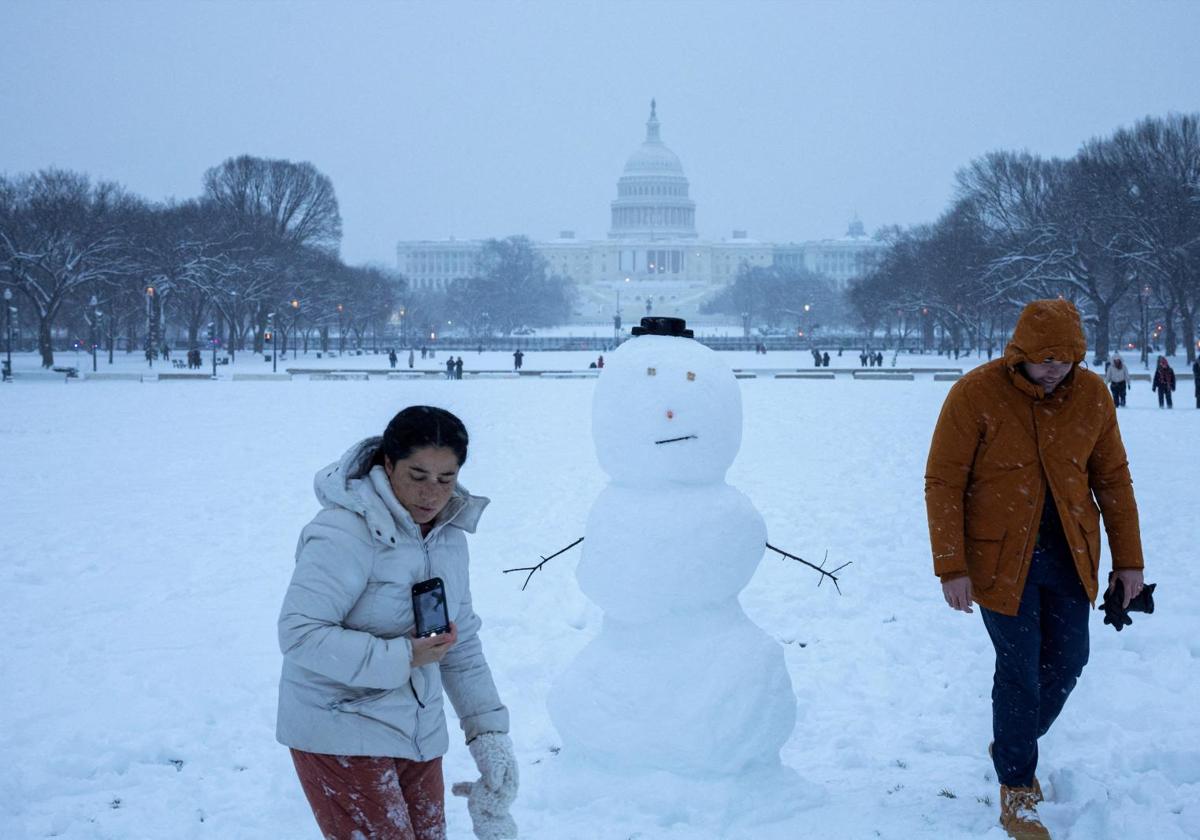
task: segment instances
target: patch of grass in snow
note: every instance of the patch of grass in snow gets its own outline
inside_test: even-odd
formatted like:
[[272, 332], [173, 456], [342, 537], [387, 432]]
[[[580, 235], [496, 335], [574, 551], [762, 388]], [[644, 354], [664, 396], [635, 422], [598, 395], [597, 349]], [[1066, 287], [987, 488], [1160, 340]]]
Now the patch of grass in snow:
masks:
[[947, 788], [943, 788], [939, 791], [938, 795], [945, 798], [952, 799], [956, 799], [957, 795]]

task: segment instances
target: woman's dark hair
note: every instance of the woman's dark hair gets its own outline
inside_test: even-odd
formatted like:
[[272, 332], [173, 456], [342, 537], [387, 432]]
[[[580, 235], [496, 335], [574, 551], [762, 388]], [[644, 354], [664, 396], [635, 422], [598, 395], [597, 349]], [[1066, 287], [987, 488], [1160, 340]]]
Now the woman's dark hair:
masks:
[[466, 428], [458, 417], [444, 409], [431, 406], [410, 406], [397, 413], [389, 423], [383, 435], [381, 444], [373, 461], [383, 466], [385, 456], [393, 463], [408, 457], [416, 450], [426, 447], [446, 447], [454, 452], [460, 467], [466, 462], [469, 438]]

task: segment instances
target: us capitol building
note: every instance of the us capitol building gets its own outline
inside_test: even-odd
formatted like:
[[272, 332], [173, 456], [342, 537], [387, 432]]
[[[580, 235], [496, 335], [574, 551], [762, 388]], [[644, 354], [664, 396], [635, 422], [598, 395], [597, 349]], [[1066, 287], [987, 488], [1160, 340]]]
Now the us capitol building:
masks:
[[[536, 250], [547, 260], [549, 272], [573, 279], [578, 293], [573, 320], [577, 322], [609, 321], [618, 308], [625, 319], [636, 319], [647, 312], [676, 315], [701, 323], [721, 319], [699, 314], [700, 305], [734, 280], [741, 265], [802, 267], [828, 278], [839, 290], [867, 272], [882, 253], [884, 245], [866, 236], [861, 221], [853, 220], [845, 238], [781, 244], [751, 240], [745, 231], [733, 230], [730, 239], [701, 240], [695, 226], [696, 208], [679, 158], [663, 143], [655, 104], [652, 100], [644, 141], [630, 156], [617, 183], [617, 198], [611, 202], [611, 224], [607, 240], [589, 241], [576, 239], [573, 231], [563, 231], [557, 239], [533, 243]], [[416, 290], [440, 290], [454, 279], [472, 276], [483, 240], [449, 240], [439, 241], [403, 241], [397, 244], [397, 267]]]

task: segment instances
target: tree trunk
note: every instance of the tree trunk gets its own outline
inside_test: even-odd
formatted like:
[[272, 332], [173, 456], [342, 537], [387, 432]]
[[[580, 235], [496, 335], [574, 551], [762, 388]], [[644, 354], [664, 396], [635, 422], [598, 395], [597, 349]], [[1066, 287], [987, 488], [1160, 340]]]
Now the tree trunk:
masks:
[[1108, 358], [1111, 339], [1111, 306], [1100, 301], [1093, 299], [1096, 311], [1097, 320], [1095, 328], [1095, 353], [1093, 364], [1102, 365]]
[[39, 351], [42, 356], [42, 368], [51, 368], [54, 363], [54, 358], [51, 333], [51, 323], [49, 318], [43, 318], [39, 320], [38, 339]]
[[1166, 356], [1174, 356], [1177, 350], [1178, 342], [1175, 327], [1175, 319], [1176, 307], [1173, 303], [1164, 310], [1164, 325], [1163, 343]]
[[1182, 307], [1181, 312], [1182, 339], [1185, 344], [1187, 361], [1190, 364], [1195, 362], [1197, 356], [1196, 337], [1195, 312]]

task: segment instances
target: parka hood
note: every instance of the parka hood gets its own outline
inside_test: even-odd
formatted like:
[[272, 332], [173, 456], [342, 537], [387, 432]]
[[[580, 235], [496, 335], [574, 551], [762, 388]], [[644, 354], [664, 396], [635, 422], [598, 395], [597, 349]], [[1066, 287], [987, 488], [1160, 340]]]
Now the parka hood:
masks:
[[1087, 345], [1078, 311], [1072, 302], [1060, 299], [1033, 300], [1021, 311], [1012, 338], [1005, 351], [1005, 358], [1008, 366], [1013, 369], [1023, 362], [1040, 363], [1049, 358], [1076, 363], [1083, 361], [1086, 356]]
[[[314, 477], [314, 493], [323, 508], [344, 508], [365, 517], [377, 537], [383, 540], [392, 540], [396, 527], [419, 537], [419, 529], [399, 504], [382, 496], [379, 488], [369, 478], [373, 460], [382, 442], [382, 436], [374, 436], [363, 440], [349, 448], [339, 460], [319, 470]], [[483, 510], [491, 501], [485, 497], [473, 496], [462, 484], [456, 483], [451, 499], [437, 521], [460, 528], [469, 533], [474, 533]]]

